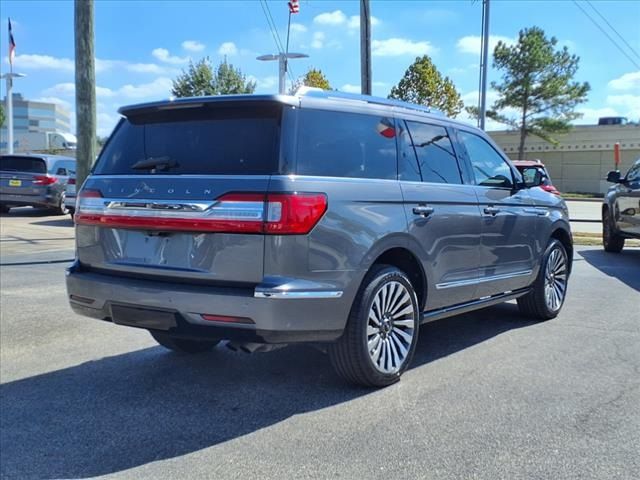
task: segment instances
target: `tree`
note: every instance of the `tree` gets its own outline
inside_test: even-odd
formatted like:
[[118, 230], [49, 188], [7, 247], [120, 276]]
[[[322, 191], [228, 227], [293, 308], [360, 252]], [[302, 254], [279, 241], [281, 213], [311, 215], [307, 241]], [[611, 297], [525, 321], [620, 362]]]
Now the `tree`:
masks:
[[181, 74], [173, 81], [172, 94], [177, 97], [253, 93], [256, 87], [256, 83], [251, 81], [247, 81], [245, 75], [237, 68], [227, 62], [226, 57], [214, 70], [208, 57], [206, 57], [195, 63], [190, 62], [188, 69]]
[[4, 124], [5, 116], [4, 111], [4, 107], [1, 103], [0, 105], [0, 126], [1, 128]]
[[[578, 104], [585, 102], [590, 87], [588, 83], [573, 82], [573, 78], [578, 70], [579, 56], [569, 54], [567, 47], [556, 50], [557, 41], [555, 37], [547, 38], [543, 30], [537, 27], [520, 30], [518, 42], [511, 46], [499, 41], [494, 51], [494, 67], [503, 71], [501, 84], [493, 81], [491, 85], [498, 93], [498, 99], [487, 113], [488, 117], [519, 130], [520, 138], [518, 158], [523, 159], [525, 142], [527, 135], [535, 135], [552, 144], [558, 143], [553, 135], [557, 133], [565, 133], [569, 131], [571, 121], [582, 116], [574, 111]], [[506, 108], [512, 108], [518, 110], [518, 116], [514, 119], [499, 112]]]
[[333, 90], [328, 80], [324, 74], [320, 69], [310, 68], [306, 74], [296, 80], [292, 85], [290, 89], [289, 93], [293, 95], [297, 91], [299, 87], [304, 86], [319, 88], [326, 90]]
[[407, 69], [403, 77], [397, 85], [393, 87], [388, 98], [403, 100], [411, 103], [424, 105], [435, 108], [444, 112], [453, 118], [460, 113], [463, 107], [461, 97], [451, 80], [447, 77], [443, 77], [432, 62], [429, 56], [425, 55], [421, 57], [417, 57], [413, 64]]

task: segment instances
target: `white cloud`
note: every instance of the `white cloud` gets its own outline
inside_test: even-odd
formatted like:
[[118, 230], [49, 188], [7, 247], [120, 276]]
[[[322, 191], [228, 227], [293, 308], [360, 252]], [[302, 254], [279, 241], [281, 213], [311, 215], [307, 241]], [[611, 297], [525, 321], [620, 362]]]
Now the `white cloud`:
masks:
[[618, 78], [611, 80], [607, 86], [615, 90], [623, 91], [640, 90], [640, 69], [639, 71], [627, 73]]
[[168, 50], [163, 48], [157, 48], [152, 51], [152, 56], [163, 62], [176, 65], [183, 64], [189, 60], [188, 57], [184, 57], [172, 56]]
[[620, 116], [620, 113], [615, 109], [610, 107], [594, 108], [584, 107], [580, 107], [576, 109], [577, 112], [582, 113], [582, 117], [572, 122], [579, 125], [596, 125], [600, 117]]
[[392, 38], [385, 40], [372, 40], [372, 56], [401, 56], [406, 55], [417, 56], [436, 53], [437, 49], [431, 45], [431, 43], [427, 41], [423, 41], [415, 42], [408, 39], [400, 38]]
[[204, 50], [205, 49], [205, 45], [200, 42], [193, 40], [187, 40], [181, 43], [181, 45], [184, 50], [191, 52], [200, 52]]
[[338, 10], [331, 12], [326, 12], [318, 15], [314, 17], [313, 22], [318, 24], [325, 25], [340, 25], [346, 22], [347, 18], [345, 14], [340, 10]]
[[98, 112], [97, 117], [97, 134], [102, 137], [110, 135], [120, 118], [120, 116], [114, 113]]
[[622, 95], [611, 95], [607, 96], [606, 101], [607, 105], [616, 107], [626, 116], [632, 119], [636, 119], [640, 114], [640, 95], [624, 94]]
[[[34, 70], [56, 70], [68, 72], [73, 72], [75, 69], [75, 64], [74, 60], [67, 58], [58, 58], [47, 55], [29, 54], [24, 54], [15, 56], [14, 64], [17, 69]], [[8, 63], [8, 59], [4, 60]]]
[[42, 92], [44, 96], [71, 96], [75, 94], [75, 84], [71, 82], [61, 83], [57, 84], [52, 87], [46, 89]]
[[130, 64], [126, 64], [125, 68], [130, 72], [139, 73], [145, 73], [157, 75], [176, 75], [180, 73], [180, 70], [176, 68], [167, 66], [162, 66], [157, 64], [149, 63], [132, 63]]
[[144, 84], [134, 85], [128, 84], [123, 86], [116, 91], [115, 95], [131, 99], [166, 97], [170, 95], [173, 84], [172, 79], [165, 77], [160, 77], [152, 82]]
[[320, 49], [324, 46], [325, 34], [322, 32], [314, 32], [311, 47], [316, 49]]
[[347, 93], [361, 93], [361, 85], [357, 85], [349, 84], [348, 83], [344, 85], [338, 90], [340, 90]]
[[[355, 30], [360, 28], [360, 17], [359, 15], [355, 15], [348, 18], [347, 27], [350, 29]], [[372, 26], [376, 26], [380, 24], [381, 22], [377, 17], [371, 16], [371, 24]]]
[[277, 76], [269, 76], [261, 78], [258, 78], [252, 75], [248, 75], [246, 79], [251, 82], [256, 82], [256, 91], [268, 92], [272, 92], [277, 90], [279, 79]]
[[44, 97], [35, 98], [34, 101], [39, 102], [51, 103], [56, 104], [60, 106], [67, 111], [71, 111], [71, 103], [67, 101], [57, 97], [46, 96]]
[[[459, 52], [480, 55], [481, 49], [481, 37], [472, 35], [460, 38], [457, 43], [457, 48]], [[490, 35], [489, 40], [489, 50], [491, 54], [493, 52], [498, 42], [501, 41], [509, 45], [515, 43], [514, 39], [508, 37], [495, 35]]]
[[307, 31], [308, 30], [306, 26], [302, 24], [298, 23], [292, 23], [290, 27], [292, 32], [299, 33], [303, 33]]
[[230, 42], [225, 42], [223, 43], [222, 43], [218, 50], [218, 54], [222, 56], [233, 56], [238, 54], [238, 49], [235, 44], [236, 43]]

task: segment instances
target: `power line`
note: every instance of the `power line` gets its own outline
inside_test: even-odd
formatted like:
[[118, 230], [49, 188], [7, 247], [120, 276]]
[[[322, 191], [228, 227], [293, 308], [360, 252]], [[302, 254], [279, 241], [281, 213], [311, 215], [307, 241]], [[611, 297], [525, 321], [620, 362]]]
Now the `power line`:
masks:
[[640, 55], [626, 40], [618, 31], [604, 16], [592, 3], [591, 1], [587, 0], [587, 3], [595, 12], [609, 27], [624, 43], [633, 54], [640, 59]]
[[[274, 20], [269, 7], [267, 0], [260, 0], [260, 4], [266, 19], [277, 49], [278, 49], [278, 53], [283, 54], [285, 51], [281, 40]], [[293, 85], [294, 81], [295, 83], [292, 70], [288, 67], [287, 73]]]
[[640, 64], [623, 49], [591, 15], [575, 0], [573, 2], [582, 12], [614, 45], [624, 56], [628, 58], [633, 65], [637, 68], [640, 68]]

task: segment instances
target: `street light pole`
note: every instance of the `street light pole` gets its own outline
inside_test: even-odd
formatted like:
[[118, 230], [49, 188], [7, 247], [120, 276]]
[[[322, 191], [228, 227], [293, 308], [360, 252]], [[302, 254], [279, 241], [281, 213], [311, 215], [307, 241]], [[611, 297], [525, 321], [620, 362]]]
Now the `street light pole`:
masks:
[[372, 95], [372, 80], [371, 51], [371, 26], [370, 7], [369, 0], [360, 0], [360, 29], [361, 75], [361, 93], [365, 95]]
[[482, 52], [481, 69], [480, 92], [479, 121], [479, 128], [485, 130], [486, 110], [487, 76], [489, 39], [489, 14], [490, 0], [483, 0], [483, 16], [482, 39]]
[[278, 54], [270, 54], [259, 56], [258, 55], [257, 60], [264, 61], [272, 61], [277, 60], [279, 63], [279, 88], [278, 90], [279, 94], [286, 94], [286, 77], [287, 63], [288, 59], [308, 58], [308, 55], [300, 53], [280, 53]]
[[7, 120], [7, 154], [13, 154], [14, 152], [13, 110], [13, 100], [12, 96], [13, 78], [25, 77], [25, 74], [11, 72], [11, 73], [2, 74], [0, 78], [6, 78], [6, 98]]

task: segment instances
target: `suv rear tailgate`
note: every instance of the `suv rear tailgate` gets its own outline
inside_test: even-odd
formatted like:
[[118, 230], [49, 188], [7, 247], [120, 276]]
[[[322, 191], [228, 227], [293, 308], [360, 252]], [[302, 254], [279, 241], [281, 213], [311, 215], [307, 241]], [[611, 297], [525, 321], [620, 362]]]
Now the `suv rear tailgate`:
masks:
[[[207, 106], [174, 111], [143, 111], [121, 122], [103, 151], [92, 174], [80, 191], [77, 213], [77, 256], [82, 265], [103, 273], [178, 281], [210, 282], [223, 285], [256, 284], [263, 280], [264, 237], [259, 229], [239, 228], [239, 224], [262, 225], [256, 221], [264, 215], [264, 197], [268, 190], [270, 175], [278, 170], [278, 160], [280, 107], [258, 106], [254, 103], [246, 106]], [[250, 194], [250, 201], [238, 202], [231, 194]]]

